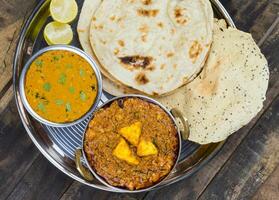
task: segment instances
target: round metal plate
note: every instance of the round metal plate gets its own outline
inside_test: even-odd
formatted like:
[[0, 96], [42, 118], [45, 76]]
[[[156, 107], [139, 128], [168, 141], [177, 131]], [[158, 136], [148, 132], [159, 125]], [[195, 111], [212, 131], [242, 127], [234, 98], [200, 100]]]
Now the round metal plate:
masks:
[[[16, 101], [20, 116], [29, 136], [37, 147], [46, 158], [60, 170], [72, 178], [80, 182], [92, 187], [108, 191], [112, 191], [112, 189], [102, 184], [98, 181], [88, 182], [81, 177], [75, 168], [74, 155], [76, 149], [81, 147], [83, 134], [89, 119], [87, 119], [76, 125], [65, 128], [57, 128], [41, 124], [32, 118], [27, 112], [23, 106], [22, 101], [19, 95], [19, 78], [22, 68], [31, 55], [47, 45], [43, 38], [43, 28], [51, 20], [48, 9], [50, 0], [46, 0], [41, 2], [33, 11], [31, 15], [23, 27], [15, 54], [14, 61], [14, 69], [13, 74], [14, 90]], [[189, 176], [198, 170], [201, 166], [209, 161], [219, 150], [223, 146], [224, 142], [206, 145], [200, 145], [187, 141], [183, 141], [181, 156], [179, 159], [179, 163], [173, 173], [158, 187], [162, 187], [171, 184]], [[230, 26], [235, 27], [233, 21], [218, 0], [211, 0], [215, 13], [215, 17], [225, 19]], [[76, 29], [77, 23], [77, 19], [71, 24], [74, 31], [74, 39], [71, 45], [81, 48], [78, 39]], [[100, 106], [109, 99], [113, 97], [105, 92], [104, 93], [101, 98]], [[80, 10], [84, 0], [77, 0]]]

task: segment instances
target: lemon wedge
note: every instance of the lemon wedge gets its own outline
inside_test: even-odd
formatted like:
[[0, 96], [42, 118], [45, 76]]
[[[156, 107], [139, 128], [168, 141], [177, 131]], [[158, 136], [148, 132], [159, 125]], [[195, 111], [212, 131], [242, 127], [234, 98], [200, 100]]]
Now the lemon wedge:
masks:
[[73, 21], [76, 17], [78, 12], [78, 8], [77, 4], [75, 0], [52, 0], [50, 4], [50, 13], [53, 19], [61, 23], [69, 23]]
[[44, 30], [44, 37], [48, 45], [61, 44], [70, 44], [73, 38], [73, 32], [70, 25], [62, 23], [57, 22], [53, 21], [55, 22], [49, 22], [51, 23], [47, 24]]

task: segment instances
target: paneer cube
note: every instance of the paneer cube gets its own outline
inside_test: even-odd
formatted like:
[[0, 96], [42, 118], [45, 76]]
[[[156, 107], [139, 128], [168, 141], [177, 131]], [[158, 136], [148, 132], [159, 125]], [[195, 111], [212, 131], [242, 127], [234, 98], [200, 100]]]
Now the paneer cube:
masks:
[[127, 162], [132, 165], [138, 165], [139, 163], [138, 159], [133, 155], [131, 150], [128, 144], [125, 140], [126, 139], [121, 138], [118, 144], [114, 150], [113, 151], [113, 155], [117, 157], [119, 159]]
[[156, 147], [151, 141], [141, 140], [139, 143], [139, 144], [137, 148], [137, 155], [140, 156], [147, 156], [154, 155], [158, 154], [158, 151]]
[[142, 124], [141, 122], [137, 122], [129, 126], [121, 128], [119, 131], [119, 134], [123, 136], [129, 143], [135, 146], [137, 146], [139, 142], [139, 140], [141, 133]]

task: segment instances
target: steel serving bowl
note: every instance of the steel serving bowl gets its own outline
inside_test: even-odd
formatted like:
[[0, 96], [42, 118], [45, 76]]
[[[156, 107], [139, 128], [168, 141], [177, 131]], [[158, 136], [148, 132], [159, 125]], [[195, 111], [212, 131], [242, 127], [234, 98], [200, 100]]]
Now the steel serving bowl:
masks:
[[[92, 119], [94, 118], [94, 114], [101, 109], [110, 106], [112, 102], [119, 101], [124, 101], [130, 98], [138, 98], [145, 101], [156, 105], [160, 107], [170, 118], [175, 126], [178, 140], [179, 140], [178, 145], [178, 150], [176, 160], [172, 168], [169, 172], [168, 175], [163, 178], [159, 181], [153, 185], [149, 187], [137, 190], [131, 190], [125, 189], [118, 187], [113, 186], [106, 182], [104, 178], [97, 174], [96, 169], [92, 168], [87, 159], [84, 149], [84, 141], [87, 129], [89, 128], [89, 122], [85, 131], [83, 135], [82, 143], [82, 147], [76, 150], [76, 167], [79, 172], [86, 180], [91, 181], [95, 178], [108, 187], [115, 191], [122, 192], [127, 192], [132, 193], [148, 191], [160, 185], [171, 173], [175, 169], [179, 159], [181, 152], [182, 143], [182, 139], [187, 140], [189, 136], [189, 126], [187, 120], [180, 111], [174, 108], [169, 111], [161, 104], [155, 100], [149, 97], [138, 95], [133, 94], [131, 95], [126, 95], [118, 97], [113, 98], [104, 104], [96, 110], [93, 114]], [[180, 129], [176, 120], [176, 118], [181, 120], [183, 126], [183, 130]], [[87, 168], [82, 165], [81, 159], [82, 157], [85, 161]]]
[[[102, 92], [102, 79], [101, 74], [97, 65], [95, 61], [87, 54], [83, 51], [75, 47], [67, 45], [54, 45], [42, 49], [40, 50], [31, 57], [26, 64], [25, 64], [20, 76], [19, 83], [19, 93], [22, 100], [24, 106], [31, 116], [40, 122], [46, 125], [56, 127], [65, 127], [74, 125], [79, 123], [83, 121], [91, 115], [92, 113], [96, 108], [101, 98]], [[90, 108], [84, 115], [77, 119], [73, 121], [64, 123], [56, 123], [45, 119], [36, 113], [30, 105], [26, 97], [25, 92], [25, 80], [28, 69], [36, 58], [45, 53], [50, 51], [54, 51], [55, 50], [59, 50], [68, 51], [76, 54], [80, 56], [86, 60], [89, 63], [93, 70], [95, 74], [97, 81], [97, 95], [94, 102], [91, 106]]]

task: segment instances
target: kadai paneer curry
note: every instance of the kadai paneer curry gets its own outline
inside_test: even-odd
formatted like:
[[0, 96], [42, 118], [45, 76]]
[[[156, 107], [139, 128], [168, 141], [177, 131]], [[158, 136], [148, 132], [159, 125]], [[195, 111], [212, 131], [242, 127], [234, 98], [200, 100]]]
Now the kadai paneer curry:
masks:
[[178, 156], [179, 146], [179, 141], [176, 126], [168, 114], [159, 106], [136, 97], [127, 98], [113, 101], [110, 105], [99, 110], [94, 115], [85, 134], [84, 145], [85, 152], [89, 165], [102, 177], [111, 185], [122, 188], [127, 188], [130, 190], [135, 190], [149, 187], [159, 182], [170, 173], [176, 162]]
[[95, 101], [97, 94], [97, 78], [90, 64], [82, 57], [75, 53], [64, 50], [53, 50], [44, 53], [35, 59], [29, 68], [26, 75], [24, 88], [26, 97], [29, 104], [36, 113], [43, 118], [49, 121], [57, 123], [65, 123], [74, 121], [78, 119], [88, 112]]

